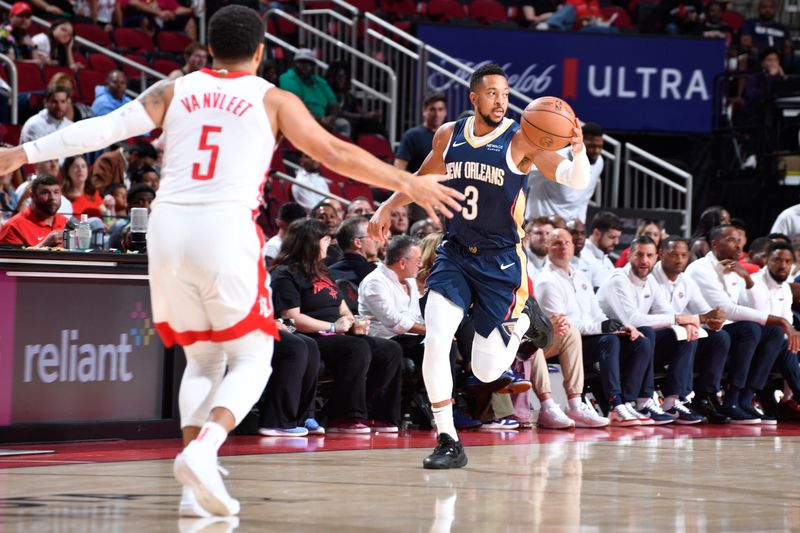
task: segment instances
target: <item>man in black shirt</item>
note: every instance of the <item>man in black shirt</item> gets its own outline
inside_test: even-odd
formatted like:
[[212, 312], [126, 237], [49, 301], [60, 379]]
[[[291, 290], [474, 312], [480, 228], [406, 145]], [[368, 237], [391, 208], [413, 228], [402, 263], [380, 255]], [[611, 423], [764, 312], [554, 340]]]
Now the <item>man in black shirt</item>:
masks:
[[344, 252], [344, 258], [329, 267], [330, 278], [334, 280], [346, 279], [358, 286], [364, 278], [376, 268], [376, 263], [371, 261], [377, 260], [377, 243], [367, 234], [368, 220], [363, 217], [354, 217], [343, 221], [336, 235], [337, 242]]

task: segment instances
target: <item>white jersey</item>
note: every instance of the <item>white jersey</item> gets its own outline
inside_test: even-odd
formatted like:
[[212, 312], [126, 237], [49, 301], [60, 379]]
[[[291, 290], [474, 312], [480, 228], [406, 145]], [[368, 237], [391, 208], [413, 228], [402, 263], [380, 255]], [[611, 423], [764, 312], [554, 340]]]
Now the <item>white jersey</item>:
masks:
[[261, 188], [268, 170], [275, 143], [270, 122], [263, 105], [263, 96], [273, 85], [257, 76], [234, 73], [227, 76], [218, 71], [203, 69], [175, 80], [173, 97], [165, 116], [163, 127], [168, 137], [164, 157], [164, 164], [156, 202], [187, 205], [215, 203], [233, 203], [255, 210], [260, 203]]

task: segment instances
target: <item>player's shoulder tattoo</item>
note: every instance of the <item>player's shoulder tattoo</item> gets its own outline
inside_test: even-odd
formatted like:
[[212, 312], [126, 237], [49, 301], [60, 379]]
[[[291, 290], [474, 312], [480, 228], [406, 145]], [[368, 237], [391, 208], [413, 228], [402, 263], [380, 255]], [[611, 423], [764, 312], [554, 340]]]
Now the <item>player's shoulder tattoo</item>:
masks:
[[165, 104], [168, 94], [168, 90], [172, 85], [172, 80], [165, 79], [158, 82], [149, 88], [139, 96], [139, 100], [145, 108], [145, 109], [160, 108]]

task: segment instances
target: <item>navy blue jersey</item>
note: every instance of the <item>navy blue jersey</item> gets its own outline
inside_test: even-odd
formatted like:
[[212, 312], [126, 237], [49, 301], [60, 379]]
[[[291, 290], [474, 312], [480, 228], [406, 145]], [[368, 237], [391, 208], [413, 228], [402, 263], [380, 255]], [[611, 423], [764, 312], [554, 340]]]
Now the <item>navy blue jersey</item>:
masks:
[[445, 184], [463, 193], [466, 197], [461, 211], [455, 213], [453, 218], [447, 221], [444, 240], [452, 240], [469, 249], [488, 251], [512, 247], [520, 243], [523, 236], [524, 211], [526, 203], [524, 189], [526, 175], [520, 172], [511, 158], [510, 149], [513, 136], [519, 130], [519, 124], [506, 117], [501, 124], [489, 134], [477, 139], [473, 132], [474, 116], [456, 121], [450, 142], [444, 155], [448, 178]]

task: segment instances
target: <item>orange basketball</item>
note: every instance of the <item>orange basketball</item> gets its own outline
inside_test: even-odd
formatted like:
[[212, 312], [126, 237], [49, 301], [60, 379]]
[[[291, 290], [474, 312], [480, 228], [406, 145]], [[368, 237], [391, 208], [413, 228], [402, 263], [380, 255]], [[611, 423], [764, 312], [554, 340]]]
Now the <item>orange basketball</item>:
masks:
[[523, 112], [520, 121], [521, 127], [528, 140], [536, 146], [544, 150], [555, 151], [567, 146], [573, 136], [573, 130], [575, 122], [575, 115], [570, 105], [561, 99], [549, 96], [544, 96], [530, 102]]

